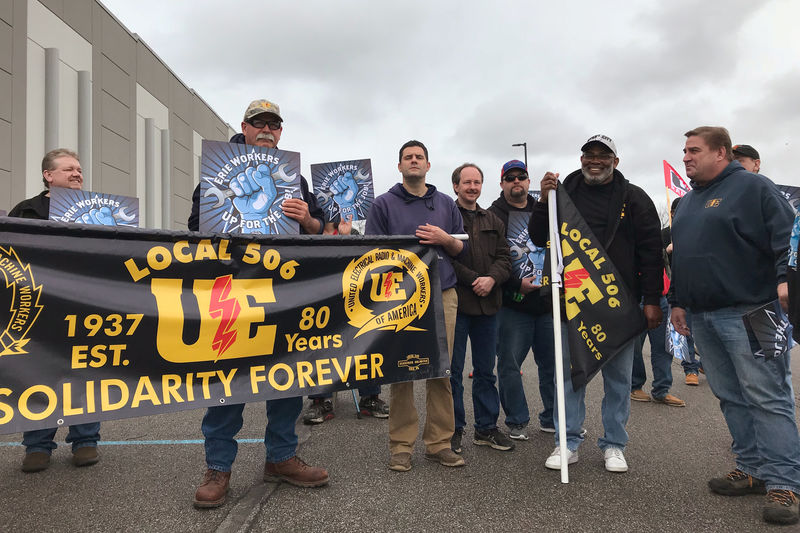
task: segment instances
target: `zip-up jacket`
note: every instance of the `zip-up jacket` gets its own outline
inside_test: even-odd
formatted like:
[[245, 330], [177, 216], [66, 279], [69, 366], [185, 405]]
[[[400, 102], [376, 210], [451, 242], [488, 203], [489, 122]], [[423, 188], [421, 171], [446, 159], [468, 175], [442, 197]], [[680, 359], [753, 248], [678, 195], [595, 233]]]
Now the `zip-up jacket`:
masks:
[[[474, 216], [467, 215], [466, 210], [458, 205], [464, 221], [464, 230], [469, 236], [469, 255], [453, 263], [458, 282], [456, 286], [458, 297], [458, 312], [472, 316], [497, 314], [502, 303], [502, 285], [509, 277], [511, 266], [509, 247], [507, 243], [505, 226], [497, 216], [477, 205]], [[490, 276], [496, 282], [491, 292], [486, 297], [480, 297], [473, 291], [472, 284], [480, 276]]]

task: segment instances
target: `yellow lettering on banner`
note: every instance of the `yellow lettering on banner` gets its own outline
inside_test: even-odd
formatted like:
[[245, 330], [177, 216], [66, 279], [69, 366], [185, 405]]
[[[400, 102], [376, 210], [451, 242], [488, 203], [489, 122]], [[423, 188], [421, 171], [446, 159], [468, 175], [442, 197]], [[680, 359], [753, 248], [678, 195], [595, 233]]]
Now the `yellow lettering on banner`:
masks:
[[371, 377], [373, 379], [377, 377], [384, 377], [383, 373], [381, 369], [384, 359], [382, 354], [378, 353], [371, 353], [371, 364], [372, 368]]
[[221, 239], [219, 245], [218, 254], [218, 258], [220, 261], [231, 260], [231, 255], [227, 249], [229, 241], [225, 239]]
[[94, 393], [94, 381], [88, 381], [86, 384], [86, 413], [94, 413], [96, 409]]
[[258, 243], [249, 243], [246, 248], [242, 260], [243, 262], [249, 264], [257, 264], [260, 260], [260, 252], [259, 254], [260, 246]]
[[64, 402], [63, 412], [64, 416], [70, 416], [82, 414], [84, 412], [83, 408], [73, 408], [71, 404], [72, 404], [72, 384], [67, 382], [63, 383], [63, 404]]
[[[8, 404], [0, 401], [0, 412], [4, 413], [0, 418], [0, 426], [9, 422], [13, 419], [14, 411], [12, 407]], [[13, 390], [6, 388], [0, 388], [0, 395], [6, 396], [10, 396]]]
[[147, 256], [147, 262], [149, 266], [156, 270], [162, 270], [170, 266], [172, 259], [171, 255], [168, 249], [162, 246], [155, 246], [148, 251]]
[[202, 379], [201, 385], [204, 399], [209, 399], [211, 398], [209, 386], [209, 382], [210, 378], [216, 375], [216, 371], [197, 372], [197, 377]]
[[187, 398], [187, 402], [191, 402], [194, 401], [193, 377], [191, 373], [187, 375], [186, 386]]
[[78, 345], [72, 347], [71, 368], [74, 369], [80, 369], [87, 368], [86, 358], [88, 357], [87, 350], [88, 352], [88, 345]]
[[330, 359], [317, 359], [316, 363], [317, 381], [320, 386], [333, 384], [332, 379], [325, 377], [332, 372], [329, 366], [330, 362]]
[[306, 387], [306, 382], [308, 382], [308, 386], [314, 387], [315, 385], [310, 375], [313, 373], [313, 366], [310, 362], [306, 361], [297, 361], [297, 370], [298, 386], [302, 388]]
[[[147, 376], [141, 376], [135, 390], [131, 404], [132, 409], [138, 408], [140, 403], [143, 401], [150, 401], [154, 406], [162, 404], [152, 386], [151, 379]], [[146, 389], [146, 393], [142, 392]]]
[[[45, 419], [55, 411], [57, 403], [57, 395], [53, 389], [44, 385], [35, 385], [25, 390], [20, 396], [18, 403], [18, 408], [21, 415], [27, 419], [36, 421]], [[47, 396], [48, 404], [44, 411], [37, 413], [30, 411], [27, 404], [30, 396], [40, 391]]]
[[211, 243], [210, 239], [204, 239], [199, 242], [197, 246], [197, 250], [195, 256], [195, 260], [200, 260], [209, 259], [216, 260], [217, 258], [215, 249]]
[[347, 357], [345, 360], [345, 368], [343, 372], [342, 369], [337, 358], [333, 358], [332, 361], [335, 369], [340, 379], [340, 381], [344, 383], [348, 381], [351, 363], [351, 358]]
[[250, 369], [250, 374], [251, 390], [253, 394], [257, 394], [259, 389], [258, 383], [266, 381], [266, 377], [262, 374], [265, 370], [265, 365], [259, 365], [257, 366], [252, 366]]
[[192, 256], [190, 252], [189, 253], [182, 251], [185, 249], [189, 249], [189, 243], [185, 240], [176, 242], [173, 246], [173, 255], [179, 262], [184, 263], [190, 263], [192, 260]]
[[146, 277], [150, 274], [150, 270], [148, 268], [140, 269], [132, 258], [125, 261], [124, 263], [133, 281], [136, 282]]
[[166, 374], [162, 376], [162, 395], [164, 404], [170, 404], [173, 398], [178, 403], [184, 403], [178, 391], [181, 384], [181, 377], [174, 374]]
[[355, 362], [355, 379], [358, 381], [367, 379], [366, 371], [368, 366], [367, 361], [367, 355], [365, 354], [354, 356]]
[[234, 367], [227, 376], [223, 371], [217, 371], [218, 378], [222, 384], [224, 389], [224, 393], [226, 397], [230, 397], [232, 394], [231, 387], [230, 387], [232, 380], [238, 369]]
[[[105, 412], [120, 409], [128, 403], [129, 395], [129, 391], [126, 383], [119, 379], [105, 379], [100, 381], [101, 405], [101, 412]], [[115, 387], [119, 389], [120, 395], [119, 401], [111, 403], [110, 398], [110, 387]]]
[[[268, 376], [269, 383], [273, 388], [279, 391], [288, 390], [292, 385], [294, 381], [294, 373], [290, 367], [283, 363], [278, 363], [270, 369]], [[287, 375], [287, 382], [283, 385], [278, 384], [275, 378], [275, 373], [279, 370], [283, 370]]]

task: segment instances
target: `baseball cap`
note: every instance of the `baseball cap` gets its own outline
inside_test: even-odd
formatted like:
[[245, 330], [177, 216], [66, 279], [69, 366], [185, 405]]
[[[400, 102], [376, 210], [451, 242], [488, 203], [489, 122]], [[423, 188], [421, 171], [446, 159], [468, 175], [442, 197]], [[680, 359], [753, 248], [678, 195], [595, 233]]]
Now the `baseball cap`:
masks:
[[246, 122], [258, 115], [264, 113], [270, 113], [276, 115], [282, 122], [283, 120], [280, 114], [280, 109], [278, 105], [264, 99], [259, 99], [251, 102], [245, 112], [243, 120]]
[[732, 148], [733, 153], [754, 159], [760, 159], [758, 151], [751, 146], [744, 144], [736, 145]]
[[587, 147], [592, 143], [595, 142], [599, 143], [605, 146], [617, 157], [617, 150], [614, 142], [609, 136], [598, 134], [591, 137], [585, 142], [581, 148], [581, 151], [586, 151]]
[[505, 163], [502, 168], [501, 175], [501, 179], [508, 172], [513, 169], [520, 169], [527, 173], [527, 169], [525, 164], [521, 161], [517, 160], [512, 160]]

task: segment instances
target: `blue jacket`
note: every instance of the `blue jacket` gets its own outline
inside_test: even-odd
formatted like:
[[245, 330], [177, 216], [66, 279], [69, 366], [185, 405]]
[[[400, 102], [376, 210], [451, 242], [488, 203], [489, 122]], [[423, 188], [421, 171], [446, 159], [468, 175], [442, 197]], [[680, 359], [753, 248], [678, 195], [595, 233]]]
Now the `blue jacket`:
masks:
[[673, 220], [672, 233], [673, 242], [671, 304], [696, 311], [707, 311], [739, 305], [761, 305], [777, 298], [777, 284], [786, 280], [787, 252], [791, 228], [794, 217], [791, 208], [775, 185], [765, 177], [747, 172], [738, 161], [733, 161], [712, 181], [704, 185], [692, 184], [693, 190], [680, 200]]
[[[387, 192], [375, 198], [367, 218], [365, 233], [369, 235], [403, 235], [414, 236], [418, 226], [428, 223], [439, 227], [450, 234], [464, 234], [464, 227], [461, 215], [453, 199], [446, 195], [437, 191], [435, 186], [427, 184], [427, 193], [421, 197], [410, 194], [401, 183], [397, 183]], [[457, 281], [455, 272], [449, 256], [444, 250], [437, 246], [440, 281], [442, 291], [456, 286]], [[457, 258], [466, 260], [468, 256], [468, 246], [465, 240], [464, 246]]]

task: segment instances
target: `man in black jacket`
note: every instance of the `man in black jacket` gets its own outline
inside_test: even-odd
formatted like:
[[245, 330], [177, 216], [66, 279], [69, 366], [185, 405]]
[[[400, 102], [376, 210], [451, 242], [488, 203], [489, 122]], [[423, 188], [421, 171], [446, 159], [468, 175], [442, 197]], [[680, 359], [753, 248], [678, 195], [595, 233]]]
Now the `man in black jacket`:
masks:
[[453, 188], [457, 196], [456, 203], [464, 221], [464, 228], [469, 237], [469, 256], [453, 263], [457, 278], [458, 307], [450, 379], [454, 403], [455, 430], [451, 443], [453, 451], [461, 454], [461, 440], [466, 423], [463, 398], [463, 375], [467, 337], [470, 338], [473, 369], [472, 396], [475, 422], [473, 443], [503, 451], [511, 451], [515, 444], [496, 427], [500, 405], [495, 376], [497, 326], [496, 315], [502, 303], [501, 285], [508, 278], [511, 266], [504, 225], [498, 217], [476, 204], [482, 190], [484, 175], [477, 165], [466, 163], [453, 170], [452, 178]]
[[[649, 330], [657, 327], [663, 319], [659, 302], [663, 286], [663, 265], [659, 218], [653, 202], [642, 189], [630, 183], [617, 169], [619, 162], [615, 142], [605, 135], [595, 135], [582, 145], [581, 168], [567, 176], [558, 192], [569, 196], [618, 271], [622, 279], [637, 300], [641, 298]], [[632, 365], [635, 341], [631, 341], [603, 366], [604, 394], [602, 413], [604, 436], [598, 440], [599, 447], [604, 451], [605, 469], [611, 472], [627, 472], [628, 466], [623, 453], [628, 437], [625, 427], [629, 416]], [[568, 325], [562, 325], [568, 464], [578, 461], [578, 448], [582, 442], [581, 427], [585, 417], [585, 386], [574, 391], [570, 377], [570, 357], [566, 334]], [[543, 246], [548, 240], [547, 196], [558, 187], [558, 173], [547, 172], [541, 182], [541, 196], [533, 211], [529, 229], [533, 244]], [[560, 470], [561, 462], [558, 433], [556, 433], [556, 447], [544, 465], [548, 468]], [[561, 422], [556, 418], [556, 427]]]
[[[298, 439], [295, 430], [295, 423], [302, 410], [302, 397], [267, 400], [267, 427], [265, 432], [266, 460], [264, 471], [264, 481], [284, 481], [300, 487], [317, 487], [327, 484], [329, 479], [328, 473], [324, 468], [309, 466], [295, 455]], [[218, 507], [225, 502], [232, 467], [237, 451], [235, 436], [242, 427], [244, 404], [209, 407], [200, 426], [204, 435], [207, 469], [194, 497], [194, 506], [200, 508]], [[276, 148], [282, 133], [282, 120], [279, 107], [268, 100], [255, 100], [247, 108], [241, 125], [242, 133], [233, 136], [229, 142]], [[301, 233], [321, 233], [323, 226], [323, 214], [309, 190], [306, 180], [301, 177], [302, 199], [292, 198], [283, 201], [282, 208], [285, 215], [298, 221], [301, 228]], [[187, 224], [190, 230], [197, 231], [199, 224], [200, 185], [194, 190], [192, 210]]]
[[[20, 202], [10, 211], [8, 216], [33, 219], [48, 220], [50, 205], [50, 186], [81, 190], [83, 182], [82, 170], [78, 156], [75, 152], [63, 148], [49, 151], [42, 160], [42, 173], [45, 190], [38, 195]], [[44, 429], [24, 432], [23, 441], [26, 451], [21, 470], [27, 473], [42, 471], [48, 468], [52, 451], [56, 448], [54, 438], [57, 428]], [[100, 461], [97, 446], [99, 439], [100, 422], [70, 425], [66, 441], [72, 444], [73, 457], [72, 461], [75, 466], [90, 466]]]
[[[534, 275], [520, 278], [512, 273], [503, 287], [503, 304], [498, 314], [498, 373], [500, 398], [506, 417], [505, 421], [511, 438], [517, 440], [528, 440], [527, 427], [530, 415], [520, 372], [520, 368], [531, 348], [538, 368], [539, 388], [543, 409], [539, 416], [539, 426], [542, 431], [550, 433], [555, 431], [553, 419], [554, 393], [554, 345], [552, 315], [551, 307], [548, 300], [540, 296], [540, 282]], [[489, 210], [501, 219], [507, 230], [507, 237], [520, 237], [508, 234], [510, 213], [519, 213], [528, 218], [537, 200], [528, 193], [530, 182], [525, 163], [517, 160], [506, 162], [501, 171], [501, 195], [492, 205]], [[518, 250], [517, 253], [531, 253], [527, 251]]]

